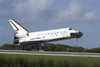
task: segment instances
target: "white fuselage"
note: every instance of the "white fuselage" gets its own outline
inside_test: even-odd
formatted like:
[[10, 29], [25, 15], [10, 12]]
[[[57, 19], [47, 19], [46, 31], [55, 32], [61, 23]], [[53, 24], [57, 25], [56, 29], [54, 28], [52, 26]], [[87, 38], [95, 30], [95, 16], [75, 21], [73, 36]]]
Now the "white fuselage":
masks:
[[[75, 33], [79, 31], [72, 30], [69, 28], [64, 28], [62, 29], [58, 29], [45, 31], [35, 32], [29, 33], [29, 36], [24, 37], [19, 39], [19, 42], [23, 42], [32, 41], [30, 42], [35, 41], [33, 42], [40, 41], [45, 41], [43, 42], [48, 41], [46, 42], [51, 41], [55, 40], [54, 41], [56, 40], [63, 39], [67, 39], [71, 38], [70, 33]], [[69, 29], [70, 29], [70, 30], [69, 31]]]

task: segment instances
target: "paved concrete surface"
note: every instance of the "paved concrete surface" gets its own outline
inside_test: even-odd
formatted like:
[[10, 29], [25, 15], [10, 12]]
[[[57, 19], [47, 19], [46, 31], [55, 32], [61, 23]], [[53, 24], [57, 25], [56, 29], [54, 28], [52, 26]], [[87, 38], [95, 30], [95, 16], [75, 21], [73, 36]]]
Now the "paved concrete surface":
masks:
[[46, 51], [30, 51], [16, 50], [0, 50], [0, 53], [15, 54], [22, 54], [35, 55], [45, 55], [58, 56], [78, 56], [91, 57], [100, 57], [100, 53], [89, 53], [75, 52], [60, 52]]

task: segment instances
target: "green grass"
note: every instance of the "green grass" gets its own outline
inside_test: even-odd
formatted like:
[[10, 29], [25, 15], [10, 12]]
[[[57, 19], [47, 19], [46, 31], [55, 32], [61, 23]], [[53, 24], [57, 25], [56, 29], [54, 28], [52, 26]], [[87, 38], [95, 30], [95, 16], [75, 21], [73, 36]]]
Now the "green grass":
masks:
[[30, 55], [25, 55], [11, 54], [0, 54], [0, 67], [100, 67], [100, 58], [98, 57], [73, 57], [69, 56], [71, 57], [67, 56], [44, 56]]

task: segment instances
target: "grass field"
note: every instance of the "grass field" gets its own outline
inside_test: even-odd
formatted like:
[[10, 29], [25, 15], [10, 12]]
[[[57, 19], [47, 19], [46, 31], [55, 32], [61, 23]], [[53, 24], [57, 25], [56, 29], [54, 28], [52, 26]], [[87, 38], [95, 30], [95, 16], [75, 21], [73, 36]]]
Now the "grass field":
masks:
[[44, 56], [30, 55], [25, 55], [11, 54], [0, 54], [0, 67], [100, 67], [100, 57], [72, 57], [70, 56], [71, 57], [67, 56]]

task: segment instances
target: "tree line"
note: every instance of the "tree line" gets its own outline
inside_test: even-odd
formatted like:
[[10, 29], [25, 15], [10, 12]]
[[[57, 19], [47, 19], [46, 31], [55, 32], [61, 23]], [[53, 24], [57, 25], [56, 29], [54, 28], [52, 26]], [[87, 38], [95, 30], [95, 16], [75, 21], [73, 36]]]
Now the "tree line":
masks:
[[[87, 52], [100, 53], [100, 47], [98, 48], [86, 49], [82, 47], [75, 46], [71, 46], [62, 44], [57, 44], [47, 43], [41, 47], [41, 50], [48, 51], [58, 51], [71, 52]], [[36, 45], [35, 44], [29, 45], [18, 45], [20, 46], [13, 44], [9, 44], [7, 43], [2, 45], [1, 44], [0, 49], [11, 50], [24, 50], [33, 51], [37, 50]]]

